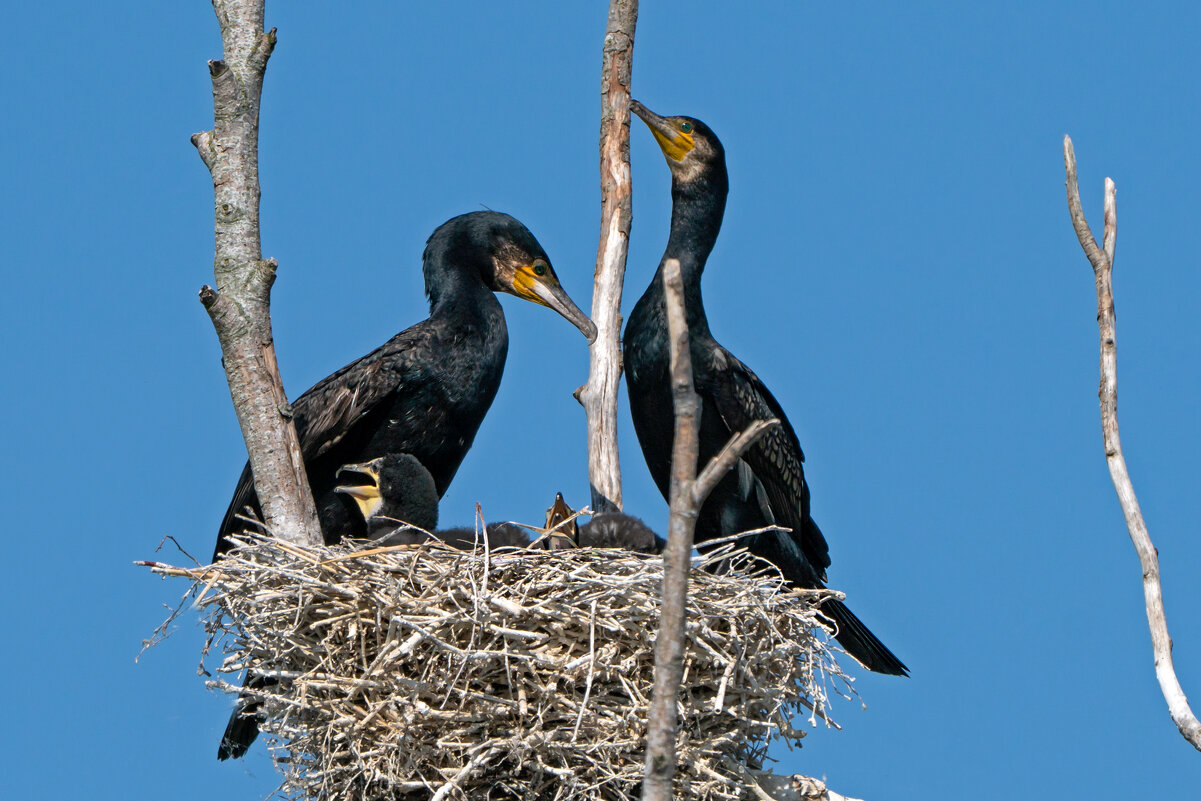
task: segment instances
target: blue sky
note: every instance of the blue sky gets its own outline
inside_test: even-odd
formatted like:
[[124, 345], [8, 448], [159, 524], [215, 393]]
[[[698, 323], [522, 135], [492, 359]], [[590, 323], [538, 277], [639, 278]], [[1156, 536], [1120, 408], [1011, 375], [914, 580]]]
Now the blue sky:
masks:
[[[1086, 212], [1099, 219], [1103, 177], [1117, 181], [1120, 412], [1127, 457], [1163, 566], [1169, 624], [1184, 690], [1201, 698], [1201, 566], [1197, 308], [1201, 269], [1192, 236], [1201, 211], [1197, 86], [1201, 11], [1187, 3], [914, 3], [883, 9], [843, 4], [644, 4], [637, 35], [633, 94], [657, 112], [701, 117], [723, 138], [731, 176], [730, 206], [703, 285], [714, 335], [760, 374], [786, 408], [807, 452], [814, 512], [832, 545], [831, 584], [913, 670], [907, 681], [856, 672], [866, 711], [851, 703], [835, 709], [845, 731], [813, 731], [800, 751], [776, 750], [781, 769], [825, 776], [839, 791], [868, 799], [1009, 799], [1017, 782], [1031, 798], [1195, 797], [1201, 758], [1174, 730], [1155, 682], [1137, 564], [1104, 465], [1096, 403], [1097, 351], [1092, 275], [1069, 225], [1063, 194], [1062, 135], [1075, 139]], [[187, 136], [212, 124], [207, 60], [221, 51], [208, 2], [21, 4], [8, 11], [3, 149], [6, 304], [0, 411], [9, 422], [3, 596], [9, 639], [0, 667], [10, 724], [0, 734], [9, 796], [175, 799], [262, 798], [277, 782], [261, 745], [244, 763], [218, 764], [213, 756], [230, 705], [194, 675], [202, 634], [188, 613], [168, 641], [134, 664], [139, 647], [185, 588], [131, 567], [169, 533], [195, 554], [207, 555], [244, 457], [212, 331], [195, 291], [212, 277], [211, 183]], [[568, 291], [587, 309], [598, 230], [598, 86], [604, 3], [355, 4], [348, 10], [296, 0], [267, 8], [280, 38], [266, 81], [262, 120], [263, 252], [281, 262], [273, 307], [279, 362], [291, 396], [425, 316], [419, 260], [426, 236], [447, 217], [486, 206], [515, 214], [540, 237]], [[539, 307], [506, 298], [512, 347], [501, 391], [441, 509], [445, 524], [468, 524], [476, 500], [491, 519], [536, 520], [558, 489], [577, 505], [587, 499], [583, 415], [569, 393], [587, 377], [585, 343], [565, 321]], [[625, 310], [648, 282], [666, 241], [670, 177], [650, 136], [638, 122], [633, 131], [634, 221]], [[623, 415], [626, 508], [663, 530], [666, 514]]]

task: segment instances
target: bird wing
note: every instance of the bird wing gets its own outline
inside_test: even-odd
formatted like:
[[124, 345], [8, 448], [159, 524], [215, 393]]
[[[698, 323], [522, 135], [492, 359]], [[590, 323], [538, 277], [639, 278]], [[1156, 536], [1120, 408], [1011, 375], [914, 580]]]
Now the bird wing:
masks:
[[712, 363], [709, 370], [703, 371], [709, 378], [698, 381], [698, 390], [713, 407], [731, 433], [740, 432], [756, 420], [778, 419], [781, 424], [771, 429], [743, 454], [742, 460], [754, 475], [767, 499], [776, 523], [792, 530], [792, 540], [822, 579], [830, 561], [827, 542], [810, 516], [810, 494], [803, 470], [804, 455], [797, 436], [780, 405], [757, 375], [729, 352], [719, 346], [712, 350]]
[[293, 405], [293, 413], [303, 456], [306, 462], [322, 455], [349, 435], [368, 417], [384, 408], [384, 403], [399, 387], [424, 380], [423, 373], [435, 366], [413, 355], [437, 352], [439, 346], [431, 341], [436, 338], [436, 332], [427, 319], [403, 331], [375, 350], [326, 377], [301, 395]]
[[[303, 457], [306, 463], [320, 456], [348, 436], [372, 413], [386, 408], [384, 401], [405, 382], [422, 380], [421, 372], [429, 367], [407, 354], [427, 351], [436, 333], [426, 320], [404, 330], [375, 350], [324, 378], [296, 399], [291, 407]], [[237, 518], [248, 506], [257, 510], [258, 504], [251, 467], [248, 461], [238, 481], [233, 497], [221, 524], [214, 558], [228, 549], [227, 535], [240, 528]]]

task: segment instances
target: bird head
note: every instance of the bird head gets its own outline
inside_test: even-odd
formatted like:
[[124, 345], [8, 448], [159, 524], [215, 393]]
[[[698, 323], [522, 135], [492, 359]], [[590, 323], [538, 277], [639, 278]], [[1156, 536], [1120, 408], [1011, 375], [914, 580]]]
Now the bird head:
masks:
[[525, 225], [509, 215], [496, 212], [477, 212], [466, 217], [482, 215], [481, 221], [484, 225], [483, 235], [490, 262], [490, 272], [486, 273], [485, 280], [493, 291], [504, 292], [552, 309], [576, 326], [591, 344], [597, 337], [595, 325], [576, 305], [563, 289], [547, 255], [538, 241]]
[[636, 100], [631, 100], [631, 111], [644, 121], [657, 141], [675, 178], [684, 182], [690, 182], [716, 166], [724, 166], [724, 149], [714, 132], [703, 121], [687, 116], [661, 116], [651, 111]]
[[376, 524], [395, 524], [402, 521], [426, 530], [433, 530], [437, 524], [438, 495], [432, 474], [414, 457], [406, 453], [391, 453], [364, 463], [347, 464], [338, 469], [336, 476], [340, 481], [345, 473], [363, 480], [336, 486], [334, 491], [351, 497], [370, 530]]

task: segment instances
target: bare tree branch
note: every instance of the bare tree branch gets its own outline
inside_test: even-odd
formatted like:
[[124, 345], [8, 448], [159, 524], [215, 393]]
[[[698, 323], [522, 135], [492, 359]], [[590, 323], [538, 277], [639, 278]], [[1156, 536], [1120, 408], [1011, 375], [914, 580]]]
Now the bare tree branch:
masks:
[[758, 421], [734, 437], [706, 467], [700, 480], [696, 479], [701, 403], [694, 387], [689, 335], [686, 321], [680, 265], [677, 259], [666, 259], [663, 269], [671, 358], [671, 379], [675, 424], [669, 497], [670, 515], [667, 544], [664, 554], [664, 578], [659, 630], [655, 646], [654, 692], [648, 716], [646, 766], [642, 795], [643, 801], [669, 801], [672, 796], [672, 781], [676, 766], [677, 696], [682, 679], [687, 587], [695, 524], [700, 507], [717, 481], [734, 465], [738, 458], [778, 421]]
[[1192, 712], [1175, 672], [1171, 655], [1172, 643], [1167, 630], [1157, 552], [1150, 537], [1137, 500], [1122, 451], [1117, 418], [1116, 339], [1116, 322], [1112, 286], [1112, 274], [1116, 235], [1116, 188], [1111, 178], [1105, 180], [1104, 232], [1101, 247], [1097, 245], [1084, 216], [1080, 200], [1074, 151], [1070, 137], [1064, 136], [1064, 151], [1068, 205], [1074, 229], [1094, 271], [1098, 304], [1097, 318], [1100, 335], [1100, 401], [1103, 435], [1107, 465], [1124, 514], [1129, 534], [1141, 562], [1146, 611], [1152, 640], [1156, 674], [1171, 716], [1184, 738], [1201, 751], [1201, 725]]
[[598, 513], [622, 509], [621, 478], [617, 444], [617, 409], [621, 370], [620, 330], [621, 322], [620, 307], [632, 217], [629, 142], [631, 66], [639, 0], [611, 0], [603, 51], [601, 86], [601, 165], [602, 215], [591, 316], [599, 332], [591, 350], [589, 382], [576, 393], [587, 417], [591, 507]]
[[213, 92], [215, 129], [193, 135], [191, 139], [212, 176], [215, 199], [215, 288], [204, 286], [199, 297], [210, 315], [222, 347], [223, 361], [235, 408], [249, 454], [262, 511], [271, 531], [284, 539], [315, 545], [323, 542], [288, 402], [276, 364], [269, 313], [270, 290], [275, 278], [277, 263], [272, 259], [262, 260], [259, 223], [258, 127], [261, 92], [266, 64], [276, 42], [275, 30], [263, 31], [264, 0], [214, 0], [213, 5], [222, 30], [224, 61], [209, 61]]
[[696, 479], [691, 488], [692, 502], [698, 510], [715, 486], [736, 463], [743, 453], [770, 429], [780, 425], [780, 420], [773, 418], [769, 420], [755, 420], [745, 430], [734, 435], [722, 450], [712, 458], [710, 462]]

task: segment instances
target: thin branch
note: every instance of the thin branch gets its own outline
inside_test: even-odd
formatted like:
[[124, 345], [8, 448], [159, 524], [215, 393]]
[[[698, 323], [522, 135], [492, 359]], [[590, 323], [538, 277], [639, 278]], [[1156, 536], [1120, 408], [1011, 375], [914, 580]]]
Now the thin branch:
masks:
[[659, 630], [655, 645], [654, 693], [648, 715], [647, 748], [642, 798], [646, 801], [669, 801], [672, 796], [672, 782], [676, 767], [677, 698], [682, 679], [685, 642], [686, 603], [690, 562], [696, 518], [710, 491], [750, 446], [780, 421], [756, 421], [738, 434], [711, 460], [697, 479], [701, 402], [694, 385], [680, 265], [677, 259], [667, 259], [663, 265], [664, 287], [670, 351], [670, 371], [675, 423], [669, 498], [670, 514], [667, 545], [664, 554], [664, 578]]
[[212, 83], [215, 125], [212, 130], [192, 135], [192, 142], [212, 176], [215, 200], [215, 288], [203, 286], [199, 297], [211, 317], [221, 345], [225, 370], [238, 420], [247, 446], [261, 508], [268, 528], [283, 539], [314, 545], [323, 541], [289, 405], [278, 371], [269, 315], [270, 289], [275, 279], [277, 264], [273, 259], [262, 260], [259, 221], [258, 130], [261, 93], [265, 67], [276, 41], [275, 30], [263, 31], [264, 0], [213, 0], [222, 35], [225, 60], [208, 62]]
[[632, 218], [629, 143], [631, 66], [639, 0], [611, 0], [603, 49], [601, 85], [601, 126], [600, 159], [602, 212], [591, 316], [599, 332], [590, 350], [590, 370], [588, 383], [575, 393], [587, 416], [591, 507], [600, 513], [622, 509], [621, 477], [617, 443], [617, 407], [621, 373], [620, 308]]
[[1130, 537], [1138, 555], [1142, 569], [1145, 604], [1153, 648], [1156, 674], [1171, 717], [1183, 736], [1197, 749], [1201, 751], [1201, 724], [1192, 712], [1175, 672], [1171, 655], [1172, 643], [1168, 633], [1162, 595], [1158, 558], [1140, 509], [1122, 452], [1117, 418], [1116, 323], [1112, 286], [1112, 275], [1116, 236], [1116, 189], [1112, 180], [1106, 177], [1103, 245], [1099, 248], [1084, 218], [1078, 189], [1074, 151], [1070, 137], [1064, 136], [1064, 151], [1069, 212], [1080, 243], [1092, 266], [1095, 275], [1098, 306], [1097, 315], [1100, 337], [1100, 383], [1099, 394], [1106, 461], [1126, 522]]

